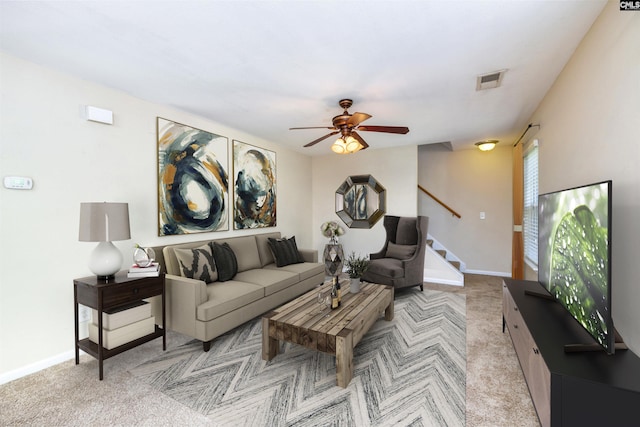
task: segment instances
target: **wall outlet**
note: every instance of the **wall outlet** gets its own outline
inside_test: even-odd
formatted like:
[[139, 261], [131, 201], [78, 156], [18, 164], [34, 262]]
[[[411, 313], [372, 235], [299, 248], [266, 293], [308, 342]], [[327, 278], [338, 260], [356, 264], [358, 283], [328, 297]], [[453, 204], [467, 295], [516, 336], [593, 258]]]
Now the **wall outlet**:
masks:
[[84, 322], [89, 322], [91, 319], [91, 312], [90, 308], [82, 305], [79, 305], [79, 312], [78, 316], [79, 318], [79, 322], [83, 323]]

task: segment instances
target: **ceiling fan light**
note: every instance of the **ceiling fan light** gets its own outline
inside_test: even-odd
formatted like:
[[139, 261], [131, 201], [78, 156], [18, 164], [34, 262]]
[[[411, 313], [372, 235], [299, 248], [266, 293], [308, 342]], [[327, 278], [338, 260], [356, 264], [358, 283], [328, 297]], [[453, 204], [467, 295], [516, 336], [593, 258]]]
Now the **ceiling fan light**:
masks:
[[409, 128], [404, 126], [360, 126], [361, 123], [372, 117], [370, 114], [359, 112], [351, 114], [347, 111], [352, 105], [353, 101], [349, 99], [343, 99], [338, 103], [343, 109], [343, 114], [332, 117], [332, 127], [325, 126], [303, 127], [288, 128], [291, 130], [306, 129], [329, 129], [331, 132], [304, 145], [304, 147], [310, 147], [336, 134], [341, 134], [340, 138], [332, 144], [331, 149], [336, 153], [341, 154], [354, 153], [362, 149], [368, 148], [370, 146], [354, 131], [358, 129], [365, 131], [381, 132], [395, 134], [405, 134], [409, 132]]
[[346, 153], [346, 144], [343, 138], [338, 138], [331, 147], [332, 151], [333, 151], [338, 154], [342, 154]]
[[360, 143], [358, 141], [358, 143], [355, 149], [352, 150], [354, 151], [350, 151], [350, 153], [354, 153], [359, 151], [365, 147]]
[[351, 136], [348, 136], [345, 138], [346, 150], [349, 153], [353, 153], [361, 149], [363, 147], [362, 146], [358, 140]]
[[476, 142], [475, 145], [482, 151], [489, 151], [494, 149], [496, 145], [499, 141], [497, 140], [488, 140], [484, 141]]

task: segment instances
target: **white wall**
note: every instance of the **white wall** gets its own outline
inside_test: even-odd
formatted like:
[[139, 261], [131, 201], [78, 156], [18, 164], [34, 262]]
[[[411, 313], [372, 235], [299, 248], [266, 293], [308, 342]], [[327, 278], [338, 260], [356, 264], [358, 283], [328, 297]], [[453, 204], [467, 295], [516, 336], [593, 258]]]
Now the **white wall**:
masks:
[[349, 175], [371, 174], [386, 190], [387, 204], [387, 213], [391, 215], [404, 216], [417, 216], [417, 146], [405, 146], [391, 149], [368, 149], [353, 155], [337, 155], [332, 153], [325, 156], [313, 158], [312, 185], [313, 190], [312, 223], [314, 246], [321, 254], [328, 239], [321, 235], [320, 225], [329, 220], [335, 220], [345, 228], [346, 232], [340, 239], [346, 256], [352, 251], [366, 256], [371, 252], [377, 252], [383, 246], [385, 235], [382, 218], [370, 229], [348, 229], [335, 213], [335, 192]]
[[542, 125], [535, 137], [539, 140], [540, 192], [543, 193], [609, 179], [613, 180], [612, 273], [613, 315], [615, 324], [625, 341], [636, 354], [640, 354], [640, 290], [637, 264], [640, 251], [640, 51], [638, 43], [640, 39], [640, 13], [619, 11], [619, 2], [611, 1], [606, 6], [536, 111], [531, 121]]
[[[313, 159], [281, 148], [268, 141], [165, 106], [153, 104], [7, 56], [0, 53], [0, 175], [28, 175], [35, 180], [33, 191], [0, 190], [0, 375], [73, 350], [73, 302], [72, 279], [90, 274], [86, 266], [93, 244], [77, 242], [79, 203], [85, 201], [122, 201], [130, 203], [132, 240], [117, 243], [129, 260], [134, 242], [149, 245], [192, 240], [194, 236], [157, 237], [157, 224], [155, 116], [159, 116], [277, 151], [278, 228], [285, 235], [295, 235], [300, 247], [313, 247], [321, 252], [326, 242], [319, 229], [321, 222], [338, 218], [334, 212], [334, 192], [348, 175], [371, 174], [387, 188], [389, 214], [410, 215], [425, 212], [430, 218], [430, 231], [466, 262], [468, 269], [510, 273], [511, 241], [511, 150], [500, 144], [494, 152], [480, 153], [474, 150], [426, 155], [415, 147], [381, 150], [369, 149], [354, 156], [329, 155]], [[530, 121], [540, 124], [540, 191], [545, 192], [606, 179], [614, 180], [613, 209], [613, 309], [616, 326], [634, 352], [640, 355], [640, 312], [636, 308], [640, 295], [635, 263], [640, 250], [640, 167], [640, 128], [637, 124], [640, 113], [640, 52], [640, 13], [618, 11], [618, 2], [610, 1]], [[371, 230], [348, 230], [341, 240], [347, 250], [366, 254], [385, 240], [381, 221]], [[115, 123], [110, 127], [80, 119], [79, 106], [88, 104], [113, 110]], [[461, 212], [463, 221], [451, 222], [452, 216], [418, 197], [417, 182]], [[232, 231], [197, 235], [201, 239], [244, 233]], [[479, 211], [487, 212], [487, 219], [480, 223]], [[449, 242], [449, 234], [463, 236]], [[418, 153], [422, 167], [418, 180]]]
[[[116, 201], [129, 203], [132, 240], [115, 243], [123, 251], [125, 267], [130, 263], [134, 243], [156, 245], [246, 233], [251, 231], [233, 231], [183, 236], [158, 237], [157, 224], [156, 115], [228, 137], [277, 151], [277, 230], [287, 235], [296, 235], [300, 247], [310, 248], [317, 236], [312, 235], [312, 204], [311, 159], [261, 139], [184, 112], [151, 103], [2, 54], [0, 58], [0, 169], [2, 176], [19, 175], [34, 178], [34, 188], [30, 192], [0, 188], [0, 375], [73, 351], [73, 278], [92, 275], [87, 267], [88, 257], [95, 244], [78, 242], [79, 203], [86, 201]], [[80, 117], [81, 105], [90, 105], [113, 110], [115, 123], [111, 126], [87, 121]]]
[[[462, 216], [457, 218], [427, 195], [419, 193], [419, 211], [430, 218], [429, 232], [437, 240], [465, 263], [467, 272], [511, 276], [512, 212], [512, 144], [505, 141], [489, 152], [482, 152], [478, 149], [451, 151], [439, 144], [420, 146], [418, 152], [419, 160], [418, 183]], [[485, 220], [480, 220], [480, 212], [485, 212]]]

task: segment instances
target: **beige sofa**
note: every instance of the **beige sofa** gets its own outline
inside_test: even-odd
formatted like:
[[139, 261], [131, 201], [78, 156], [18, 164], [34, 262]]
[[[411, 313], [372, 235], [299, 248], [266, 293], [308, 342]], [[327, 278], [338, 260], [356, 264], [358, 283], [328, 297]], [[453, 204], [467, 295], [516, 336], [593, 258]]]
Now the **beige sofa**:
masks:
[[[209, 350], [213, 339], [238, 326], [298, 296], [322, 283], [324, 279], [324, 265], [317, 262], [317, 251], [298, 249], [305, 262], [277, 267], [268, 243], [268, 237], [280, 239], [280, 232], [269, 233], [153, 247], [157, 258], [166, 273], [166, 303], [167, 328], [203, 341], [204, 352]], [[175, 249], [192, 249], [205, 245], [211, 241], [222, 244], [226, 242], [232, 248], [237, 260], [237, 274], [230, 280], [222, 282], [216, 280], [210, 283], [181, 276], [180, 268]]]

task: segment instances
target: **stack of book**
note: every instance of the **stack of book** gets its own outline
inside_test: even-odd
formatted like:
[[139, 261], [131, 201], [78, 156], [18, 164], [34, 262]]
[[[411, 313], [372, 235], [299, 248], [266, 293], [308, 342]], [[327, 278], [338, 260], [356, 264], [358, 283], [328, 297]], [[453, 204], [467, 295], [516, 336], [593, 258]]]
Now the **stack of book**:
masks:
[[140, 267], [135, 264], [130, 267], [128, 271], [128, 277], [132, 278], [143, 277], [156, 277], [160, 275], [160, 270], [159, 263], [153, 262], [150, 266], [146, 267]]
[[[103, 317], [103, 347], [109, 350], [155, 332], [155, 317], [151, 315], [151, 304], [146, 301], [140, 301], [135, 303], [124, 306], [102, 313]], [[98, 310], [92, 309], [92, 322], [89, 323], [89, 339], [97, 344], [99, 342], [98, 327]]]

